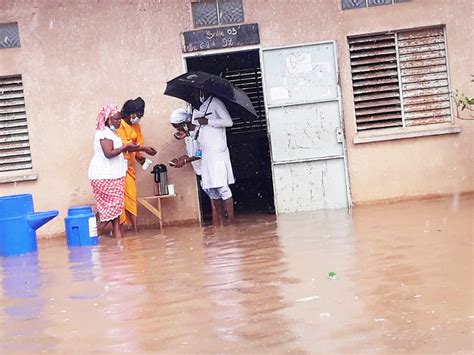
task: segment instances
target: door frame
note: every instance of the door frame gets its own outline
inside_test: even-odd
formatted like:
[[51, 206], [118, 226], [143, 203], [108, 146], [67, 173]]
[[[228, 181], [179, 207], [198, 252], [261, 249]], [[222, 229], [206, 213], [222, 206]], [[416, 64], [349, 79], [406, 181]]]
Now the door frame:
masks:
[[[343, 159], [345, 174], [346, 188], [347, 204], [350, 209], [353, 205], [351, 194], [350, 182], [350, 178], [347, 160], [347, 151], [344, 119], [342, 107], [342, 100], [340, 82], [339, 63], [339, 59], [337, 51], [337, 44], [335, 40], [327, 40], [325, 41], [321, 41], [270, 47], [266, 48], [260, 48], [260, 53], [259, 57], [262, 70], [262, 83], [264, 95], [263, 94], [267, 125], [267, 130], [270, 152], [270, 156], [272, 167], [272, 176], [274, 192], [274, 199], [275, 213], [279, 215], [277, 200], [277, 192], [275, 189], [275, 181], [274, 166], [285, 163], [274, 162], [273, 159], [271, 133], [271, 125], [269, 121], [269, 108], [282, 108], [288, 106], [293, 106], [298, 104], [276, 105], [269, 105], [267, 101], [266, 91], [266, 82], [265, 78], [266, 74], [265, 70], [265, 66], [263, 62], [263, 52], [281, 49], [289, 49], [317, 45], [332, 44], [333, 49], [336, 79], [338, 108], [339, 112], [339, 119], [343, 136], [342, 144], [343, 152]], [[322, 103], [336, 101], [333, 99], [323, 99], [321, 100], [314, 100], [307, 103]], [[288, 161], [287, 163], [295, 163], [299, 161]], [[329, 157], [324, 160], [332, 159]], [[317, 159], [311, 160], [316, 162]]]
[[[260, 64], [262, 67], [262, 49], [261, 45], [251, 45], [249, 46], [244, 46], [222, 49], [217, 49], [201, 51], [198, 51], [190, 53], [182, 53], [181, 56], [183, 72], [187, 72], [187, 59], [190, 58], [220, 55], [231, 53], [251, 51], [258, 51]], [[199, 221], [202, 225], [203, 221], [203, 212], [201, 204], [200, 194], [202, 193], [198, 184], [198, 179], [196, 176], [195, 181], [196, 191], [196, 195], [197, 203], [199, 207]], [[272, 159], [271, 144], [270, 137], [268, 131], [268, 117], [266, 117], [267, 129], [267, 137], [269, 145], [270, 155], [270, 163], [273, 165]], [[263, 91], [264, 105], [265, 113], [267, 113], [266, 98], [265, 100], [264, 86], [263, 87]], [[273, 167], [272, 168], [272, 182], [274, 185]], [[263, 69], [261, 66], [262, 70], [262, 85], [264, 85], [263, 78]], [[273, 184], [273, 191], [275, 191], [275, 188]], [[274, 195], [274, 205], [276, 200]], [[275, 215], [276, 213], [276, 207], [275, 209]]]

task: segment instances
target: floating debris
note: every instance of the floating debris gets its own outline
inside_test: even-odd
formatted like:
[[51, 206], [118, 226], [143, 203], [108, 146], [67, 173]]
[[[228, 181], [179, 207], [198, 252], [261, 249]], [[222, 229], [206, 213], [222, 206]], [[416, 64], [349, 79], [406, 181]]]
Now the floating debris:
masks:
[[320, 297], [318, 296], [308, 296], [310, 297], [300, 298], [302, 299], [297, 299], [296, 302], [303, 302], [310, 301], [318, 299], [320, 299]]

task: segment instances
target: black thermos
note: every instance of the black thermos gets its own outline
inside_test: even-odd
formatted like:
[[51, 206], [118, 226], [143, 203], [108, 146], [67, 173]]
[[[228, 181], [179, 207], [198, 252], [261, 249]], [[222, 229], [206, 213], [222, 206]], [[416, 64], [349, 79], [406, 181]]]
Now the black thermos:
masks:
[[168, 193], [168, 186], [167, 169], [165, 165], [163, 164], [158, 164], [153, 167], [153, 169], [150, 173], [154, 175], [155, 187], [155, 195], [167, 195]]

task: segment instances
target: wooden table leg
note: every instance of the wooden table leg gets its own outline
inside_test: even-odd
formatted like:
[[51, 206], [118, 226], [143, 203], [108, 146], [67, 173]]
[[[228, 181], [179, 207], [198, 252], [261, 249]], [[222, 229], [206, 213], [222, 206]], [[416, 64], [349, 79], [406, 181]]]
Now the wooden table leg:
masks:
[[160, 212], [160, 216], [159, 220], [160, 226], [160, 231], [163, 231], [163, 216], [161, 203], [161, 199], [160, 198], [156, 199], [158, 200], [157, 205], [158, 205], [158, 209]]
[[[160, 226], [160, 229], [162, 232], [164, 223], [163, 222], [163, 217], [162, 204], [161, 199], [167, 197], [171, 197], [171, 196], [151, 196], [147, 197], [143, 197], [137, 198], [137, 201], [144, 207], [149, 211], [156, 217], [158, 218]], [[148, 200], [153, 200], [153, 198], [157, 200], [156, 204], [156, 208], [152, 201], [149, 202]], [[173, 197], [177, 195], [172, 195], [172, 197]]]
[[138, 201], [148, 210], [155, 216], [159, 219], [160, 223], [160, 228], [162, 229], [163, 224], [162, 221], [161, 202], [159, 198], [157, 207], [159, 208], [156, 208], [151, 204], [143, 198], [138, 198]]

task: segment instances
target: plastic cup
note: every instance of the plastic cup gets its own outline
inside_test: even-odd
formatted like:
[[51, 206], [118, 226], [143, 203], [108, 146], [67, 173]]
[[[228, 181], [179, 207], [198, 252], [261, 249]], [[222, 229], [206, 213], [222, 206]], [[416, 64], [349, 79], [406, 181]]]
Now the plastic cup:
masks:
[[152, 161], [150, 159], [146, 158], [144, 164], [143, 162], [142, 168], [143, 170], [147, 170], [150, 166], [152, 163]]

